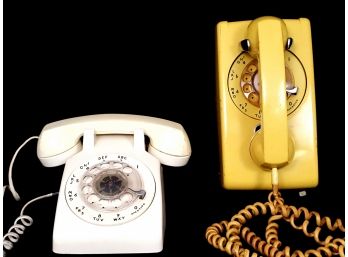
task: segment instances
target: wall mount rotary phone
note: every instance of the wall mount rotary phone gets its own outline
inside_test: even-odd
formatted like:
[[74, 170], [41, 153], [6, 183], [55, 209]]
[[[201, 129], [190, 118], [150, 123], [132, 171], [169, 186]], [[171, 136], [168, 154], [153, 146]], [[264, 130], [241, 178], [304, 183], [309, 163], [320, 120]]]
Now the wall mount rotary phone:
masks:
[[268, 170], [273, 167], [280, 167], [279, 180], [282, 188], [292, 188], [315, 187], [318, 181], [315, 96], [310, 26], [308, 18], [282, 20], [271, 17], [263, 17], [253, 21], [231, 22], [220, 22], [217, 27], [217, 64], [219, 124], [223, 186], [228, 189], [271, 189], [270, 178], [271, 174]]
[[[345, 231], [342, 221], [338, 219], [334, 222], [328, 217], [320, 217], [319, 213], [300, 207], [286, 205], [278, 189], [290, 189], [315, 187], [318, 183], [318, 170], [315, 97], [310, 22], [307, 18], [293, 19], [281, 19], [265, 15], [252, 21], [230, 22], [220, 22], [217, 26], [216, 42], [217, 48], [217, 81], [219, 138], [221, 163], [221, 178], [223, 187], [227, 189], [272, 189], [267, 202], [248, 205], [231, 218], [212, 225], [206, 230], [206, 238], [211, 245], [233, 256], [269, 256], [273, 257], [286, 256], [308, 256], [312, 254], [317, 256], [337, 254], [344, 257], [345, 238], [334, 237], [330, 234], [323, 236], [322, 229]], [[302, 230], [305, 235], [313, 238], [320, 246], [316, 249], [310, 249], [305, 252], [298, 250], [292, 251], [280, 241], [278, 233], [280, 218], [291, 224], [294, 229]], [[246, 224], [251, 218], [270, 213], [264, 239], [256, 235]], [[309, 229], [309, 221], [315, 216], [315, 224]], [[250, 248], [244, 246], [245, 241]]]
[[[186, 164], [190, 158], [191, 148], [188, 137], [184, 129], [180, 124], [159, 118], [135, 115], [117, 114], [101, 114], [73, 118], [62, 120], [48, 124], [43, 128], [39, 137], [31, 137], [15, 152], [14, 159], [19, 150], [31, 139], [38, 138], [37, 153], [39, 159], [45, 167], [52, 167], [65, 164], [58, 199], [53, 231], [53, 252], [63, 254], [99, 254], [122, 253], [143, 253], [160, 252], [163, 248], [165, 217], [161, 164], [178, 167]], [[23, 215], [24, 208], [33, 201], [54, 195], [49, 194], [34, 199], [24, 206], [20, 217], [15, 221], [21, 220], [23, 225], [15, 224], [4, 237], [4, 248], [10, 250], [18, 239], [20, 232], [15, 227], [31, 226], [32, 221], [30, 217]], [[16, 199], [20, 199], [13, 187], [11, 175], [12, 169], [11, 163], [9, 173], [10, 189]], [[145, 134], [150, 139], [147, 149], [145, 143]]]

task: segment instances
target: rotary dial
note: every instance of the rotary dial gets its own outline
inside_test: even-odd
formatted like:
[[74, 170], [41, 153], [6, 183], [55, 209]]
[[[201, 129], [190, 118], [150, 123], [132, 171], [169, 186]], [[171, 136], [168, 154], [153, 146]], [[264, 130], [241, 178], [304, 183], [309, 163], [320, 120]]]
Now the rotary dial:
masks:
[[[228, 78], [228, 88], [230, 96], [234, 104], [241, 112], [250, 117], [256, 119], [261, 119], [261, 114], [260, 105], [261, 83], [259, 73], [258, 60], [251, 57], [247, 52], [243, 52], [235, 59], [229, 71]], [[302, 101], [305, 95], [306, 89], [306, 76], [305, 71], [300, 61], [294, 54], [289, 51], [285, 51], [285, 71], [286, 81], [287, 103], [287, 109], [288, 115], [295, 111]]]

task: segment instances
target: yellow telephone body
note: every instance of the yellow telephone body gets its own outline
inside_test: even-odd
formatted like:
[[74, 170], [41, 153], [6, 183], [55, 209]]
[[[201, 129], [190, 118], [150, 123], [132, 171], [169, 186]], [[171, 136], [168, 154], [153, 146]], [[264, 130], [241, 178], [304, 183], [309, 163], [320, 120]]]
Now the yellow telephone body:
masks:
[[274, 17], [266, 16], [252, 21], [230, 22], [220, 22], [217, 26], [217, 89], [221, 166], [223, 187], [227, 189], [271, 189], [271, 168], [279, 168], [279, 187], [286, 189], [315, 187], [318, 183], [317, 147], [315, 97], [313, 63], [310, 24], [309, 20], [304, 18], [296, 19], [279, 19]]

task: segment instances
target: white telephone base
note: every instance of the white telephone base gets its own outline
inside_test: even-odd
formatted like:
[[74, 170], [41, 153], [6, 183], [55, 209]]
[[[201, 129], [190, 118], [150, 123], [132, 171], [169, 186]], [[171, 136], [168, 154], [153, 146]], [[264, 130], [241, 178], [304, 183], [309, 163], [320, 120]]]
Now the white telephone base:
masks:
[[[161, 183], [161, 166], [160, 161], [145, 151], [144, 138], [140, 132], [140, 141], [135, 140], [136, 136], [120, 135], [110, 135], [96, 136], [94, 145], [94, 133], [90, 134], [85, 132], [83, 150], [71, 158], [66, 162], [59, 195], [53, 234], [53, 252], [61, 254], [100, 254], [123, 253], [150, 253], [163, 251], [164, 226], [165, 222], [163, 194]], [[96, 211], [92, 208], [98, 200], [92, 199], [97, 197], [91, 194], [91, 190], [97, 190], [95, 184], [93, 188], [88, 185], [90, 178], [88, 173], [103, 165], [121, 165], [127, 168], [132, 167], [137, 170], [138, 176], [145, 190], [139, 190], [138, 192], [147, 192], [135, 200], [127, 200], [125, 195], [137, 192], [131, 190], [123, 195], [118, 199], [111, 201], [99, 199], [98, 207]], [[126, 207], [122, 209], [122, 201], [126, 201]], [[76, 189], [82, 186], [82, 190]], [[103, 205], [102, 201], [107, 202]], [[91, 166], [86, 168], [82, 166]], [[106, 210], [102, 210], [106, 206]]]

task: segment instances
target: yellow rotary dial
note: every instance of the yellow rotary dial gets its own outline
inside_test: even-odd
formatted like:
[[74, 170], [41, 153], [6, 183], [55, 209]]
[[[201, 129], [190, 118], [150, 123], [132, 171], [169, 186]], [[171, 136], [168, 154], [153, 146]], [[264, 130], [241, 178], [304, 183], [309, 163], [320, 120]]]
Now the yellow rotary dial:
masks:
[[[254, 119], [260, 119], [261, 117], [260, 103], [261, 83], [259, 73], [258, 60], [253, 58], [246, 52], [242, 52], [233, 62], [229, 71], [228, 78], [228, 90], [231, 98], [235, 106], [244, 114]], [[298, 58], [290, 51], [285, 51], [285, 66], [286, 80], [287, 102], [287, 109], [288, 115], [295, 111], [302, 101], [305, 95], [306, 89], [306, 76], [304, 68]]]

